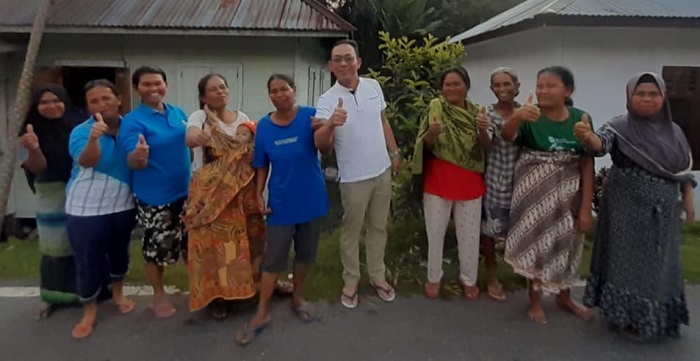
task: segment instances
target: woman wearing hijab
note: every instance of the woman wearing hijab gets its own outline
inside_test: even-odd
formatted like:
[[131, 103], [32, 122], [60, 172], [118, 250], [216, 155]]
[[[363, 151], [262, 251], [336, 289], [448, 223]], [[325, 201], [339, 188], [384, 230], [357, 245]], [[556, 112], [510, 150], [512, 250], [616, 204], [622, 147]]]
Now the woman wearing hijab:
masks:
[[68, 150], [69, 137], [73, 128], [87, 118], [86, 114], [72, 105], [64, 88], [59, 85], [42, 87], [34, 93], [30, 110], [20, 132], [20, 143], [28, 152], [27, 158], [22, 162], [29, 184], [36, 196], [36, 215], [41, 257], [40, 271], [41, 277], [40, 291], [41, 299], [48, 305], [40, 316], [44, 317], [48, 316], [56, 304], [76, 303], [78, 299], [76, 293], [76, 274], [74, 258], [67, 235], [65, 206], [66, 198], [66, 185], [71, 176], [72, 160]]
[[611, 153], [613, 164], [604, 186], [598, 221], [598, 228], [591, 266], [591, 273], [583, 300], [587, 306], [597, 307], [611, 326], [636, 339], [647, 340], [679, 335], [680, 326], [689, 322], [680, 259], [681, 231], [681, 215], [685, 210], [687, 222], [694, 220], [693, 189], [696, 183], [691, 174], [692, 162], [689, 145], [683, 132], [672, 120], [663, 78], [653, 73], [642, 73], [631, 79], [627, 86], [627, 114], [614, 118], [594, 133], [589, 124], [579, 123], [575, 129], [576, 136], [586, 149], [598, 156]]

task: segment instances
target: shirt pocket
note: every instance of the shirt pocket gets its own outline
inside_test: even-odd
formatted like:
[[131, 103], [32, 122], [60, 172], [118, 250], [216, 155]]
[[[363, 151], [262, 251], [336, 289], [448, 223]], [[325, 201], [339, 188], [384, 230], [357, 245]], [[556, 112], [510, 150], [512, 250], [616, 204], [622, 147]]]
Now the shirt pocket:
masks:
[[381, 114], [382, 110], [382, 100], [381, 96], [377, 94], [377, 95], [370, 96], [367, 101], [366, 110], [366, 111], [372, 113], [370, 114], [375, 114], [378, 116]]

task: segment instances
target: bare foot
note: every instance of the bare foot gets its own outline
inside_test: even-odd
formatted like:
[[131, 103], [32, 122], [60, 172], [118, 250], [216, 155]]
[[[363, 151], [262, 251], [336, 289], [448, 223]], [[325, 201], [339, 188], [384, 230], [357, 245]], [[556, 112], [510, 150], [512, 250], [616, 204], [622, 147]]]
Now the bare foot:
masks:
[[569, 297], [557, 297], [557, 306], [569, 312], [586, 321], [591, 321], [594, 317], [594, 313], [590, 309], [575, 301]]
[[86, 338], [91, 335], [93, 331], [93, 327], [94, 327], [92, 323], [83, 323], [83, 321], [79, 322], [81, 323], [76, 324], [72, 332], [72, 337], [79, 340], [82, 339]]
[[175, 315], [176, 310], [170, 302], [166, 300], [155, 302], [151, 306], [157, 318], [169, 318]]
[[84, 311], [83, 316], [80, 322], [76, 324], [72, 332], [72, 336], [76, 339], [83, 339], [87, 337], [92, 334], [97, 315], [97, 307], [96, 303], [88, 303], [84, 305]]
[[135, 302], [132, 300], [124, 296], [120, 296], [122, 297], [116, 297], [112, 300], [117, 306], [122, 314], [127, 314], [134, 310], [135, 306]]
[[540, 324], [547, 324], [547, 319], [544, 311], [541, 306], [542, 305], [532, 305], [529, 310], [528, 313], [529, 318], [534, 321]]

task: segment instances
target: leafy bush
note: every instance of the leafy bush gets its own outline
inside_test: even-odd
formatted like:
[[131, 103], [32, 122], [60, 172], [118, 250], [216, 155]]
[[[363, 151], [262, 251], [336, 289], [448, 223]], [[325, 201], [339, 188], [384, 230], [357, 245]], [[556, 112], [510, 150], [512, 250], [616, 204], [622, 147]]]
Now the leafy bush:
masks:
[[386, 115], [392, 126], [396, 140], [401, 150], [405, 163], [403, 174], [396, 179], [393, 209], [392, 215], [396, 218], [417, 217], [420, 213], [420, 207], [412, 196], [412, 178], [408, 167], [410, 163], [421, 118], [426, 114], [429, 102], [440, 93], [439, 76], [443, 70], [459, 64], [460, 59], [465, 55], [465, 47], [459, 43], [440, 42], [435, 36], [429, 34], [419, 41], [407, 37], [393, 38], [386, 32], [379, 32], [380, 43], [379, 48], [385, 61], [379, 70], [370, 69], [367, 76], [376, 79], [382, 86], [387, 103]]

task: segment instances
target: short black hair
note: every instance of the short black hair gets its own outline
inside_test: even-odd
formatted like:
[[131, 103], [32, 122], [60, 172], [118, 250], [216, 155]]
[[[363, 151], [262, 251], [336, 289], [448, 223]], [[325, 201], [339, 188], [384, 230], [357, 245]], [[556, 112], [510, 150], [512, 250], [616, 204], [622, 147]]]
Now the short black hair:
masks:
[[286, 82], [292, 89], [296, 90], [296, 87], [295, 82], [293, 77], [286, 74], [278, 73], [276, 73], [271, 75], [268, 79], [267, 83], [267, 87], [268, 91], [270, 90], [270, 86], [272, 81], [277, 80], [281, 80]]
[[115, 96], [120, 96], [120, 93], [115, 84], [110, 81], [106, 79], [95, 79], [97, 80], [92, 80], [86, 83], [86, 84], [83, 89], [85, 94], [94, 88], [99, 87], [103, 87], [107, 88], [111, 90]]
[[471, 80], [469, 75], [467, 71], [464, 67], [460, 66], [454, 66], [445, 70], [441, 73], [440, 78], [439, 86], [442, 88], [445, 79], [448, 74], [453, 73], [457, 74], [461, 78], [465, 84], [467, 89], [471, 89]]
[[158, 74], [162, 76], [164, 82], [167, 83], [167, 77], [165, 71], [160, 68], [151, 66], [141, 66], [135, 70], [132, 76], [132, 85], [136, 88], [139, 84], [142, 76], [148, 74]]
[[353, 40], [349, 39], [342, 39], [337, 41], [336, 41], [331, 48], [331, 51], [338, 46], [343, 45], [350, 45], [354, 50], [356, 58], [357, 57], [359, 57], [359, 47], [357, 42]]

